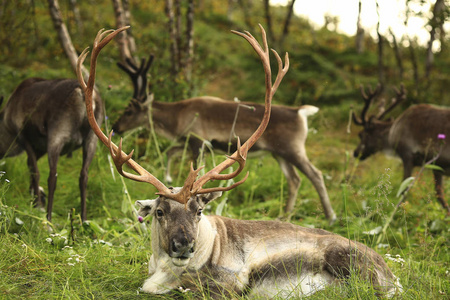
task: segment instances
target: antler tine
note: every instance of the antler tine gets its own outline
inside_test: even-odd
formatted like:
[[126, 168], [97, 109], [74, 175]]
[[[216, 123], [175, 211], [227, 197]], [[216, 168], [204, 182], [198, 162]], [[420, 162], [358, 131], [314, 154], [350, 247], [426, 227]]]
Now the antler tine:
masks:
[[[272, 83], [270, 63], [270, 59], [265, 31], [263, 27], [259, 24], [261, 31], [263, 44], [263, 48], [254, 37], [248, 32], [243, 33], [235, 31], [232, 32], [246, 39], [257, 53], [261, 60], [264, 68], [265, 74], [266, 95], [265, 96], [265, 111], [261, 122], [259, 126], [246, 142], [241, 147], [238, 139], [238, 149], [224, 161], [198, 179], [194, 184], [192, 190], [192, 194], [199, 194], [208, 193], [214, 191], [224, 191], [232, 189], [245, 181], [248, 175], [245, 178], [229, 187], [225, 188], [221, 187], [202, 189], [203, 185], [212, 180], [221, 180], [234, 178], [242, 171], [245, 165], [245, 159], [249, 150], [256, 142], [264, 132], [268, 124], [270, 117], [272, 99], [281, 81], [287, 72], [289, 67], [289, 58], [287, 52], [285, 56], [285, 65], [283, 68], [283, 62], [276, 51], [272, 50], [276, 57], [278, 64], [278, 72], [274, 86]], [[239, 168], [235, 171], [229, 174], [219, 174], [228, 168], [236, 162], [239, 162]]]
[[364, 125], [366, 124], [368, 119], [366, 115], [374, 98], [378, 95], [381, 90], [381, 86], [379, 83], [377, 86], [374, 91], [373, 91], [371, 87], [369, 85], [369, 94], [366, 94], [365, 90], [363, 85], [361, 83], [360, 87], [360, 91], [363, 99], [365, 103], [360, 115], [360, 116], [359, 120], [353, 112], [352, 115], [354, 122], [358, 125]]
[[[85, 93], [85, 98], [87, 114], [89, 123], [94, 132], [102, 142], [104, 144], [109, 148], [118, 172], [125, 177], [137, 181], [150, 183], [157, 188], [159, 192], [167, 193], [171, 191], [155, 177], [133, 160], [131, 158], [133, 151], [128, 155], [122, 151], [122, 139], [118, 146], [111, 142], [112, 130], [108, 138], [103, 132], [102, 132], [98, 125], [94, 115], [92, 98], [94, 90], [97, 57], [103, 47], [107, 44], [120, 32], [130, 27], [126, 26], [116, 30], [99, 31], [95, 39], [91, 59], [90, 71], [88, 83], [86, 85], [81, 72], [81, 67], [88, 53], [86, 48], [79, 57], [77, 63], [77, 76], [80, 84]], [[132, 169], [138, 173], [139, 175], [129, 173], [123, 170], [123, 165], [126, 164]]]
[[137, 99], [139, 101], [144, 101], [147, 96], [147, 79], [146, 75], [152, 63], [154, 58], [154, 54], [151, 54], [147, 62], [146, 58], [142, 58], [138, 68], [131, 59], [127, 57], [125, 60], [126, 64], [122, 62], [117, 62], [117, 66], [121, 69], [128, 74], [132, 82], [134, 90], [133, 95], [133, 99]]
[[378, 117], [379, 120], [381, 120], [391, 111], [400, 103], [404, 101], [406, 98], [406, 92], [405, 88], [403, 84], [401, 84], [400, 89], [400, 90], [395, 87], [394, 88], [396, 95], [393, 99], [392, 97], [391, 103], [388, 108], [385, 109], [383, 113], [381, 113]]

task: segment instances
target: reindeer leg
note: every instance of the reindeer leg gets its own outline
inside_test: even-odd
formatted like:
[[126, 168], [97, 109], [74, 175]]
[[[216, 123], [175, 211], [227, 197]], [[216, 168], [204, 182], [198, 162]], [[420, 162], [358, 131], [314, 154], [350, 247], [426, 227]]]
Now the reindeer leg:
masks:
[[81, 218], [83, 222], [87, 220], [87, 210], [86, 203], [87, 193], [88, 173], [89, 167], [91, 163], [95, 153], [97, 145], [97, 137], [91, 132], [87, 138], [83, 146], [83, 160], [79, 178], [80, 199], [81, 203]]
[[437, 200], [440, 202], [443, 207], [447, 212], [448, 215], [450, 215], [450, 208], [448, 204], [445, 200], [444, 198], [443, 183], [443, 176], [442, 172], [435, 170], [433, 170], [433, 172], [435, 180], [435, 188]]
[[40, 187], [39, 189], [40, 174], [38, 168], [37, 162], [38, 158], [35, 152], [31, 146], [28, 142], [24, 141], [23, 143], [25, 150], [27, 154], [27, 164], [29, 169], [30, 175], [30, 192], [33, 196], [34, 200], [33, 201], [34, 207], [45, 207], [45, 201], [41, 196]]
[[287, 161], [279, 156], [273, 155], [279, 164], [281, 169], [284, 174], [288, 184], [288, 199], [286, 203], [285, 209], [285, 213], [289, 213], [293, 211], [295, 204], [297, 198], [298, 190], [301, 184], [301, 179], [297, 171], [292, 164]]
[[52, 146], [52, 142], [48, 142], [48, 156], [49, 170], [50, 170], [48, 178], [48, 191], [47, 214], [47, 221], [51, 222], [53, 202], [54, 198], [54, 193], [56, 188], [57, 178], [57, 165], [62, 148], [63, 143], [59, 142], [56, 146]]
[[336, 219], [336, 215], [331, 205], [327, 191], [325, 185], [323, 178], [322, 172], [315, 167], [309, 160], [305, 154], [300, 155], [292, 160], [290, 160], [301, 172], [305, 174], [307, 178], [311, 181], [316, 190], [319, 195], [325, 214], [329, 221], [333, 224]]

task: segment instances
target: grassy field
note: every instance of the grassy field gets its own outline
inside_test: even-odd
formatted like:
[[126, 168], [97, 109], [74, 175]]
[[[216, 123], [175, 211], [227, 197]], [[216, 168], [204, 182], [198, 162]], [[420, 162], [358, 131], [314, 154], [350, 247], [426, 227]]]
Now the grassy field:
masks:
[[[4, 299], [25, 298], [116, 299], [147, 298], [152, 297], [138, 292], [146, 276], [148, 260], [151, 254], [149, 231], [138, 223], [134, 211], [134, 200], [154, 197], [154, 189], [148, 185], [122, 180], [116, 171], [112, 172], [104, 147], [100, 145], [90, 169], [88, 204], [88, 222], [82, 225], [79, 214], [78, 174], [81, 163], [81, 152], [77, 151], [72, 158], [62, 158], [59, 164], [59, 172], [54, 208], [52, 231], [46, 230], [45, 213], [33, 208], [28, 191], [28, 174], [25, 155], [2, 160], [0, 195], [1, 204], [0, 227], [0, 268], [1, 272], [0, 295]], [[379, 226], [384, 226], [398, 200], [396, 194], [402, 177], [400, 161], [380, 154], [359, 164], [350, 155], [357, 142], [354, 126], [351, 134], [347, 134], [345, 124], [333, 123], [329, 116], [338, 113], [344, 113], [348, 109], [344, 106], [326, 109], [310, 119], [311, 130], [307, 143], [309, 156], [313, 163], [323, 171], [330, 197], [339, 220], [330, 226], [324, 217], [317, 195], [311, 184], [304, 176], [295, 209], [290, 221], [303, 226], [323, 228], [369, 245], [381, 253], [406, 289], [400, 299], [444, 299], [450, 294], [449, 231], [449, 220], [434, 198], [431, 171], [425, 171], [415, 185], [389, 225], [386, 235], [374, 234]], [[240, 219], [273, 219], [278, 217], [287, 196], [284, 177], [275, 160], [268, 155], [248, 160], [250, 175], [246, 183], [225, 195], [226, 203], [221, 214]], [[310, 298], [321, 299], [332, 297], [360, 299], [374, 298], [369, 286], [356, 281], [338, 290], [331, 288], [318, 293]], [[150, 143], [140, 162], [161, 178], [163, 171]], [[129, 150], [139, 143], [137, 133], [126, 136], [125, 147]], [[43, 186], [48, 173], [47, 162], [44, 157], [39, 163]], [[215, 214], [222, 199], [210, 204], [207, 214]], [[181, 171], [181, 179], [187, 173], [186, 167], [179, 170], [178, 163], [174, 169], [175, 174]], [[211, 166], [211, 155], [205, 155], [206, 164]], [[446, 183], [446, 197], [450, 198], [448, 181]], [[167, 142], [160, 140], [162, 151]], [[219, 155], [214, 155], [217, 161], [223, 158]]]

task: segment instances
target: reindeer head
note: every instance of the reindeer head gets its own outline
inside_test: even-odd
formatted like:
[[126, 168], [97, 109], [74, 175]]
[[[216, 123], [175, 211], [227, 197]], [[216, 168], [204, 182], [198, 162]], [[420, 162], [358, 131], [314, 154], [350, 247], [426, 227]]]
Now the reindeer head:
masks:
[[[197, 195], [190, 198], [185, 205], [162, 196], [152, 200], [139, 200], [135, 202], [139, 208], [138, 215], [144, 217], [150, 214], [153, 218], [154, 230], [157, 235], [156, 239], [159, 247], [172, 258], [172, 262], [177, 266], [185, 266], [194, 255], [196, 248], [196, 242], [200, 230], [199, 226], [202, 219], [202, 212], [205, 206], [211, 201], [221, 196], [223, 192], [213, 192], [205, 194]], [[173, 192], [179, 192], [181, 188], [173, 188]]]
[[134, 98], [132, 99], [121, 116], [119, 118], [112, 126], [112, 130], [120, 134], [126, 131], [142, 126], [142, 124], [149, 124], [149, 111], [150, 106], [154, 99], [154, 95], [150, 93], [146, 98], [144, 102], [139, 101]]
[[360, 131], [358, 135], [360, 139], [360, 142], [354, 152], [354, 157], [357, 157], [363, 160], [375, 153], [387, 148], [388, 146], [388, 141], [389, 131], [393, 123], [393, 119], [384, 120], [385, 115], [389, 112], [402, 101], [406, 98], [406, 93], [403, 85], [401, 85], [401, 90], [395, 89], [397, 95], [392, 100], [390, 106], [386, 109], [383, 101], [380, 102], [378, 114], [367, 117], [367, 113], [374, 99], [380, 95], [381, 91], [381, 85], [378, 85], [374, 91], [369, 87], [369, 94], [365, 93], [363, 86], [361, 86], [361, 93], [365, 104], [361, 112], [360, 117], [357, 117], [354, 112], [352, 115], [353, 120], [356, 125], [363, 126], [363, 130]]
[[119, 134], [137, 127], [142, 126], [142, 124], [149, 124], [149, 109], [154, 97], [153, 93], [149, 93], [147, 89], [147, 74], [149, 69], [153, 62], [154, 56], [151, 54], [148, 60], [142, 59], [139, 67], [134, 64], [132, 60], [128, 58], [124, 62], [117, 62], [118, 67], [128, 74], [132, 82], [134, 90], [132, 99], [124, 112], [114, 124], [112, 129]]

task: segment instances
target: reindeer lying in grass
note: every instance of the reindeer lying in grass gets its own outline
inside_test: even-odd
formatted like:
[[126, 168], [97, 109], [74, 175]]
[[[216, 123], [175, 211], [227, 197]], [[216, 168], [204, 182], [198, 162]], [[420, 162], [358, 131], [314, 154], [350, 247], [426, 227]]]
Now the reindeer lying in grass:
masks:
[[[249, 139], [241, 146], [238, 140], [238, 150], [224, 161], [197, 179], [200, 169], [191, 169], [183, 187], [169, 188], [132, 159], [133, 151], [128, 155], [122, 151], [122, 140], [117, 147], [111, 140], [112, 132], [106, 137], [96, 123], [92, 110], [92, 92], [95, 79], [96, 59], [101, 49], [116, 35], [128, 27], [113, 31], [99, 32], [94, 42], [89, 81], [85, 84], [80, 69], [87, 54], [86, 49], [80, 56], [78, 63], [78, 79], [85, 92], [87, 110], [91, 126], [102, 142], [109, 148], [118, 172], [124, 177], [137, 181], [150, 183], [158, 189], [158, 199], [137, 201], [140, 217], [153, 216], [152, 227], [152, 254], [149, 265], [150, 276], [143, 285], [143, 291], [155, 294], [165, 294], [180, 287], [197, 291], [215, 298], [242, 295], [266, 297], [308, 295], [345, 279], [353, 273], [369, 281], [380, 294], [392, 295], [403, 290], [381, 256], [371, 249], [362, 244], [320, 229], [311, 229], [275, 221], [245, 221], [216, 216], [203, 216], [202, 211], [207, 204], [221, 195], [223, 191], [230, 190], [243, 183], [248, 176], [228, 187], [203, 188], [208, 181], [233, 179], [243, 170], [248, 151], [266, 129], [270, 116], [272, 98], [289, 66], [289, 61], [286, 53], [284, 68], [280, 56], [272, 49], [278, 62], [278, 74], [272, 86], [269, 53], [265, 33], [262, 27], [263, 47], [248, 33], [233, 32], [243, 37], [251, 44], [260, 57], [264, 66], [266, 87], [265, 112], [260, 125]], [[240, 166], [230, 174], [220, 174], [237, 162]], [[138, 175], [123, 170], [124, 163], [132, 168]]]

